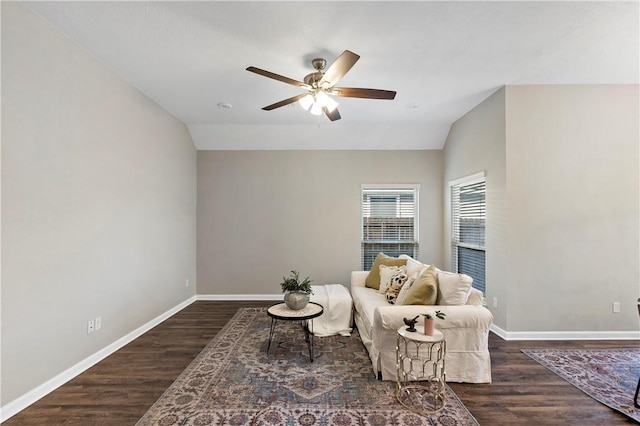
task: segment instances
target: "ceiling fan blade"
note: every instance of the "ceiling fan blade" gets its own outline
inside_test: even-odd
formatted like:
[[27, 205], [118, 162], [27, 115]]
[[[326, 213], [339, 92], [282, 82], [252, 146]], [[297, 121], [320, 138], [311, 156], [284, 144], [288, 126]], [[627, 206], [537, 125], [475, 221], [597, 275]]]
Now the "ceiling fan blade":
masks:
[[345, 50], [326, 71], [319, 83], [320, 87], [326, 86], [331, 87], [335, 85], [352, 67], [359, 60], [360, 56], [348, 50]]
[[277, 74], [264, 70], [251, 66], [249, 66], [246, 70], [260, 75], [280, 81], [288, 84], [307, 89], [311, 89], [311, 87], [304, 83], [281, 75]]
[[268, 111], [284, 106], [291, 104], [299, 100], [308, 95], [307, 93], [302, 93], [304, 94], [297, 95], [295, 96], [281, 101], [262, 108], [263, 110]]
[[339, 112], [337, 108], [336, 107], [333, 111], [329, 111], [327, 107], [323, 107], [323, 110], [325, 114], [329, 119], [331, 121], [335, 121], [341, 119], [340, 113]]
[[396, 92], [394, 91], [378, 89], [358, 88], [352, 88], [338, 87], [333, 89], [330, 93], [337, 96], [345, 97], [360, 98], [375, 99], [392, 100], [395, 98]]

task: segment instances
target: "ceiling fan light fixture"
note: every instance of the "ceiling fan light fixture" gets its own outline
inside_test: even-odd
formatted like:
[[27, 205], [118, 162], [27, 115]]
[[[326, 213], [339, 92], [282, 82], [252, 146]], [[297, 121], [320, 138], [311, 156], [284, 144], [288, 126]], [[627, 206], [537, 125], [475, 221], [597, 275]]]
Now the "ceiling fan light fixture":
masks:
[[326, 107], [329, 112], [333, 112], [338, 106], [338, 102], [337, 102], [333, 99], [329, 97], [328, 98], [327, 106]]
[[300, 105], [304, 110], [308, 111], [314, 102], [314, 97], [310, 94], [308, 94], [302, 98], [298, 101]]
[[319, 93], [318, 91], [316, 98], [316, 102], [320, 104], [321, 107], [326, 108], [330, 112], [332, 112], [337, 108], [338, 104], [334, 99], [327, 95], [324, 91], [320, 91]]
[[321, 115], [323, 112], [322, 106], [317, 102], [314, 102], [310, 110], [311, 114], [316, 115]]

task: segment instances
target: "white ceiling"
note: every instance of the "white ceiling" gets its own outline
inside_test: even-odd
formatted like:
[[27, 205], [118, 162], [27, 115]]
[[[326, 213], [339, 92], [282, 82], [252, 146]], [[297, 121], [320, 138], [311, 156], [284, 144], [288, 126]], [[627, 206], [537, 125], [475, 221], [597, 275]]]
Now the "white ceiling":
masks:
[[[69, 2], [47, 1], [26, 3], [94, 55], [97, 59], [188, 125], [197, 149], [441, 149], [451, 124], [503, 85], [559, 84], [640, 83], [639, 2], [355, 2], [299, 2], [141, 1]], [[268, 112], [260, 108], [302, 92], [299, 88], [244, 71], [251, 65], [299, 80], [312, 71], [311, 58], [325, 57], [329, 65], [346, 48], [362, 57], [338, 85], [394, 90], [398, 93], [394, 101], [338, 98], [342, 119], [333, 123], [305, 112], [295, 104]], [[233, 105], [231, 109], [218, 108], [219, 102]]]

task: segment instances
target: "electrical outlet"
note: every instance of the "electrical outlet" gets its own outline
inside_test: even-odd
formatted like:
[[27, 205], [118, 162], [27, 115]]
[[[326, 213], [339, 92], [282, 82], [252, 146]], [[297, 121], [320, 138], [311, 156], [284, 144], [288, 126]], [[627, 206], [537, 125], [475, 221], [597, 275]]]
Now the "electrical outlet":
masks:
[[496, 308], [498, 307], [498, 299], [499, 298], [495, 297], [493, 299], [493, 307]]
[[187, 278], [185, 282], [185, 287], [189, 287], [190, 283], [190, 280]]
[[95, 331], [97, 331], [101, 329], [101, 317], [96, 317], [95, 322]]
[[88, 334], [92, 334], [95, 330], [94, 322], [93, 320], [89, 320], [87, 324], [87, 332]]
[[613, 302], [612, 307], [613, 314], [614, 313], [620, 313], [620, 303], [618, 302]]

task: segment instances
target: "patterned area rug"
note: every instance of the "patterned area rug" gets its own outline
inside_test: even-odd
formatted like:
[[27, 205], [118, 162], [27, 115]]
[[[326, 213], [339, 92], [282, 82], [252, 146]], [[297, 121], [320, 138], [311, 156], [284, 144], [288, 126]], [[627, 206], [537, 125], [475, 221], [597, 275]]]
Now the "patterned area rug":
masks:
[[575, 350], [553, 349], [522, 349], [523, 353], [561, 377], [594, 399], [636, 421], [640, 423], [640, 411], [634, 407], [633, 398], [640, 375], [640, 349], [583, 349]]
[[310, 362], [303, 331], [299, 322], [278, 321], [276, 332], [268, 358], [266, 353], [270, 321], [264, 308], [245, 308], [239, 310], [229, 323], [220, 331], [170, 387], [139, 421], [138, 425], [319, 425], [370, 425], [374, 426], [391, 425], [447, 425], [479, 425], [452, 390], [446, 386], [446, 406], [440, 411], [427, 417], [415, 414], [403, 408], [395, 398], [395, 383], [376, 380], [367, 353], [356, 331], [350, 337], [338, 336], [315, 338], [314, 362]]

